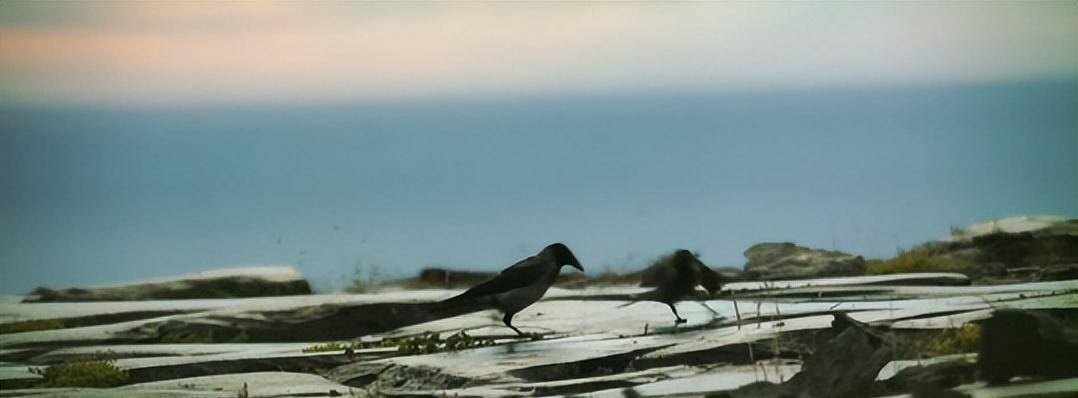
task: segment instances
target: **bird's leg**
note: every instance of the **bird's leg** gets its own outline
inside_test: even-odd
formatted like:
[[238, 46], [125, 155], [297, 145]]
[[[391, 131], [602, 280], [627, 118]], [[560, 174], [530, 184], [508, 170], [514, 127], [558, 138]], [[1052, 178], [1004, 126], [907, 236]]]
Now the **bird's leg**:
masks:
[[705, 302], [700, 302], [701, 304], [715, 316], [719, 316], [719, 313], [716, 311]]
[[505, 314], [503, 317], [503, 323], [508, 327], [515, 331], [518, 335], [523, 336], [524, 334], [517, 328], [512, 325], [511, 322], [513, 314]]
[[675, 324], [679, 324], [688, 322], [687, 321], [687, 319], [681, 318], [677, 311], [677, 310], [673, 303], [668, 303], [669, 308], [670, 307], [674, 314], [676, 318]]

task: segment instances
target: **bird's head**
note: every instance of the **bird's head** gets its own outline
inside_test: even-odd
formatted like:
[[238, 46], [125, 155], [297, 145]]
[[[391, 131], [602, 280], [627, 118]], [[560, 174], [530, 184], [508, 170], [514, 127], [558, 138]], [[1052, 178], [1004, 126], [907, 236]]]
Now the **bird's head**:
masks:
[[544, 250], [549, 252], [553, 255], [555, 260], [560, 266], [569, 265], [583, 272], [585, 271], [582, 266], [575, 256], [568, 247], [561, 243], [555, 243], [546, 247]]
[[693, 268], [698, 260], [694, 254], [687, 250], [679, 249], [669, 258], [670, 264], [676, 269], [687, 274], [691, 274], [694, 273]]
[[675, 252], [673, 260], [675, 266], [682, 272], [690, 272], [695, 275], [700, 284], [708, 291], [709, 295], [713, 296], [720, 292], [722, 281], [721, 277], [700, 260], [696, 255], [687, 250], [682, 249]]
[[673, 255], [675, 262], [691, 262], [697, 258], [693, 253], [688, 250], [682, 249], [678, 249]]

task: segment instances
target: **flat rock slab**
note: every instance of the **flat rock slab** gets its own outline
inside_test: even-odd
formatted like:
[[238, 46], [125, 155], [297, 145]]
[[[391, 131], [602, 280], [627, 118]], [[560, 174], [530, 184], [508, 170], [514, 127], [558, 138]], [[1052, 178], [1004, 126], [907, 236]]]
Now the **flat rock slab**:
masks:
[[1058, 309], [1078, 309], [1078, 292], [1045, 296], [1014, 299], [1013, 300], [992, 302], [979, 309], [957, 314], [896, 321], [890, 324], [891, 329], [940, 329], [960, 327], [966, 323], [990, 318], [995, 310], [1006, 308], [1011, 309], [1037, 310]]
[[216, 355], [233, 354], [298, 353], [310, 344], [304, 343], [227, 343], [223, 344], [143, 344], [83, 346], [57, 349], [32, 359], [36, 363], [52, 363], [95, 355], [107, 354], [111, 358], [117, 359], [128, 358], [174, 357], [190, 357]]
[[835, 316], [829, 315], [813, 316], [793, 318], [778, 321], [772, 321], [736, 326], [728, 326], [716, 329], [711, 329], [675, 334], [667, 334], [656, 337], [666, 343], [667, 347], [644, 354], [641, 358], [659, 358], [675, 355], [709, 350], [715, 348], [747, 343], [774, 338], [783, 333], [798, 331], [830, 328]]
[[117, 390], [136, 392], [173, 389], [179, 389], [201, 391], [239, 391], [246, 382], [250, 397], [265, 397], [306, 395], [308, 396], [325, 394], [327, 396], [333, 395], [331, 391], [348, 396], [350, 388], [319, 376], [305, 373], [273, 372], [256, 372], [236, 374], [198, 377], [156, 382], [137, 384], [119, 388]]
[[[228, 310], [223, 312], [265, 312], [290, 310], [305, 307], [331, 304], [348, 305], [357, 305], [383, 303], [414, 303], [439, 301], [461, 293], [464, 289], [427, 289], [423, 290], [408, 290], [358, 294], [335, 293], [298, 296], [263, 297], [253, 298], [163, 300], [83, 302], [69, 303], [21, 303], [16, 296], [0, 302], [0, 323], [5, 323], [41, 319], [56, 319], [131, 312], [189, 312], [215, 310]], [[593, 286], [585, 289], [568, 289], [553, 287], [545, 294], [546, 299], [577, 296], [628, 295], [649, 290], [634, 285]]]
[[31, 371], [32, 366], [20, 365], [14, 365], [7, 363], [2, 364], [4, 365], [0, 365], [0, 390], [5, 390], [10, 389], [14, 386], [30, 385], [40, 380], [42, 376]]
[[446, 381], [444, 385], [389, 384], [403, 390], [453, 389], [472, 384], [517, 383], [527, 380], [557, 380], [594, 376], [588, 372], [593, 368], [608, 368], [616, 372], [638, 358], [655, 358], [750, 342], [773, 337], [784, 331], [830, 327], [833, 316], [813, 316], [765, 323], [758, 327], [729, 327], [716, 330], [700, 330], [687, 332], [619, 338], [611, 338], [607, 335], [578, 336], [553, 340], [515, 343], [456, 352], [389, 358], [381, 360], [339, 367], [330, 372], [330, 379], [347, 384], [368, 383], [375, 379], [385, 379], [387, 371], [396, 379], [427, 377]]
[[997, 386], [988, 386], [983, 383], [978, 383], [956, 387], [954, 390], [967, 394], [972, 398], [998, 398], [1042, 396], [1067, 396], [1078, 392], [1078, 378], [1030, 382], [1020, 382]]
[[570, 337], [553, 340], [513, 343], [454, 352], [389, 358], [381, 360], [344, 366], [332, 370], [329, 375], [331, 379], [345, 383], [355, 380], [358, 374], [368, 374], [372, 368], [381, 372], [390, 368], [409, 368], [469, 381], [482, 380], [486, 382], [524, 382], [524, 378], [510, 375], [515, 371], [596, 359], [659, 348], [674, 342], [653, 336], [628, 339], [612, 339], [604, 335]]
[[[524, 331], [543, 334], [543, 340], [525, 342], [503, 325], [497, 311], [478, 311], [369, 333], [345, 323], [326, 323], [324, 319], [389, 318], [392, 312], [364, 312], [385, 305], [413, 308], [456, 295], [462, 290], [423, 290], [354, 295], [342, 294], [222, 300], [61, 304], [80, 308], [62, 309], [56, 304], [0, 304], [0, 319], [48, 319], [50, 311], [71, 315], [167, 309], [186, 313], [95, 326], [1, 335], [0, 354], [20, 358], [4, 364], [12, 380], [27, 376], [28, 364], [50, 364], [108, 352], [136, 380], [162, 380], [112, 389], [0, 390], [0, 396], [36, 394], [82, 396], [235, 397], [244, 380], [249, 384], [249, 396], [328, 395], [332, 389], [347, 397], [349, 383], [358, 397], [364, 394], [359, 387], [369, 388], [371, 393], [414, 396], [445, 393], [473, 396], [563, 395], [586, 393], [619, 397], [629, 388], [640, 395], [699, 394], [728, 390], [756, 381], [782, 381], [797, 372], [797, 362], [768, 360], [753, 366], [743, 352], [750, 344], [760, 349], [785, 336], [814, 336], [817, 330], [829, 328], [837, 312], [880, 327], [944, 329], [987, 317], [998, 308], [1078, 309], [1078, 280], [994, 286], [910, 286], [901, 284], [942, 278], [938, 273], [734, 284], [728, 286], [753, 293], [676, 304], [688, 323], [676, 326], [669, 308], [661, 303], [625, 301], [627, 297], [650, 289], [627, 285], [570, 289], [552, 288], [545, 299], [517, 314], [513, 323]], [[470, 336], [496, 338], [499, 345], [423, 355], [400, 356], [394, 347], [360, 350], [347, 360], [341, 352], [305, 353], [301, 350], [317, 342], [400, 337], [436, 332], [446, 336], [465, 329]], [[282, 333], [311, 332], [330, 324], [339, 326], [338, 337], [287, 342], [208, 344], [159, 344], [160, 332], [172, 330], [238, 331], [252, 326]], [[308, 389], [282, 391], [271, 377], [324, 370], [330, 379], [287, 379], [293, 385]], [[823, 297], [813, 296], [813, 290], [830, 292]], [[782, 287], [783, 295], [767, 290]]]
[[312, 374], [281, 372], [257, 372], [188, 378], [139, 384], [109, 389], [31, 389], [4, 391], [1, 396], [59, 396], [77, 398], [114, 398], [131, 397], [142, 398], [165, 397], [237, 397], [246, 382], [248, 397], [319, 397], [342, 396], [366, 396], [365, 392], [352, 390], [348, 387]]
[[954, 361], [960, 361], [970, 363], [976, 363], [977, 354], [971, 353], [969, 354], [958, 354], [941, 356], [937, 357], [914, 360], [897, 360], [891, 361], [882, 368], [878, 374], [875, 380], [880, 381], [889, 379], [893, 377], [902, 370], [913, 367], [922, 366], [927, 366], [939, 363]]
[[[57, 319], [132, 312], [188, 312], [218, 310], [227, 310], [231, 312], [261, 312], [290, 310], [303, 307], [330, 304], [355, 305], [381, 303], [408, 303], [440, 301], [464, 291], [460, 289], [431, 289], [427, 290], [396, 291], [364, 294], [319, 294], [315, 295], [228, 299], [160, 300], [66, 303], [20, 303], [13, 300], [0, 301], [0, 323], [7, 323], [39, 319]], [[964, 275], [947, 273], [905, 274], [760, 282], [735, 282], [723, 286], [725, 291], [751, 291], [833, 286], [879, 285], [915, 285], [918, 281], [931, 280], [968, 280]], [[632, 285], [615, 285], [611, 286], [597, 286], [578, 289], [551, 288], [544, 297], [548, 300], [564, 298], [637, 294], [651, 289]], [[1069, 285], [1065, 282], [1011, 285], [996, 287], [972, 287], [971, 295], [1002, 289], [1017, 291], [1044, 290], [1052, 286], [1063, 288]], [[919, 289], [916, 293], [934, 293], [938, 289]], [[948, 292], [959, 294], [955, 287], [949, 287]], [[1074, 281], [1070, 281], [1070, 288], [1075, 288]]]
[[[1078, 378], [1061, 379], [1038, 381], [1014, 382], [1006, 385], [990, 386], [982, 382], [958, 386], [952, 389], [973, 398], [999, 398], [1022, 397], [1038, 397], [1042, 396], [1051, 398], [1064, 397], [1072, 397], [1078, 394]], [[902, 394], [885, 397], [887, 398], [915, 398], [910, 394]]]
[[67, 303], [26, 303], [6, 302], [0, 303], [0, 323], [39, 319], [54, 319], [129, 312], [164, 311], [181, 311], [226, 310], [231, 312], [280, 311], [312, 306], [330, 304], [350, 304], [355, 305], [391, 302], [400, 303], [427, 302], [440, 300], [462, 291], [458, 290], [416, 290], [365, 294], [348, 294], [338, 293], [296, 296], [220, 299], [157, 300]]
[[800, 371], [800, 364], [795, 364], [763, 361], [753, 365], [731, 366], [716, 367], [707, 372], [691, 376], [655, 382], [627, 388], [602, 390], [587, 394], [592, 397], [626, 397], [629, 390], [641, 396], [702, 395], [724, 391], [733, 390], [745, 385], [756, 382], [765, 382], [780, 383], [791, 378]]
[[580, 378], [545, 382], [507, 383], [452, 389], [405, 391], [380, 391], [388, 396], [425, 396], [494, 397], [574, 395], [584, 393], [590, 396], [595, 391], [616, 386], [633, 386], [666, 380], [692, 376], [708, 370], [707, 369], [687, 366], [673, 366], [640, 371], [626, 372], [604, 376]]
[[[514, 317], [513, 324], [525, 332], [573, 336], [594, 334], [619, 335], [631, 335], [642, 334], [646, 327], [653, 331], [660, 329], [674, 329], [674, 316], [666, 305], [653, 302], [642, 302], [626, 306], [628, 302], [612, 301], [550, 300], [537, 303], [523, 310]], [[493, 334], [513, 333], [502, 323], [500, 313], [490, 310], [405, 327], [394, 331], [390, 335], [410, 335], [430, 331], [451, 331], [481, 328]], [[684, 302], [678, 304], [679, 312], [689, 323], [680, 325], [681, 329], [704, 327], [717, 320], [716, 315], [701, 302]]]
[[[959, 316], [979, 319], [988, 315], [992, 308], [1078, 308], [1078, 293], [1021, 298], [1041, 292], [1013, 292], [981, 295], [886, 301], [809, 301], [805, 302], [744, 299], [737, 301], [743, 328], [759, 330], [761, 324], [771, 325], [782, 323], [787, 331], [797, 330], [804, 320], [771, 323], [770, 319], [780, 319], [832, 312], [848, 312], [853, 318], [863, 322], [882, 323], [895, 322], [898, 327], [916, 327], [943, 328], [960, 326]], [[625, 306], [627, 302], [605, 301], [552, 300], [540, 302], [517, 315], [516, 324], [526, 331], [546, 334], [550, 337], [600, 335], [605, 337], [638, 336], [646, 332], [665, 334], [703, 330], [712, 338], [696, 345], [713, 345], [723, 342], [714, 338], [735, 328], [728, 326], [715, 330], [716, 323], [732, 325], [737, 317], [733, 300], [713, 300], [702, 302], [682, 302], [677, 305], [689, 323], [675, 326], [669, 309], [659, 303], [643, 302]], [[148, 358], [122, 359], [120, 365], [135, 367], [162, 366], [250, 358], [298, 356], [307, 343], [249, 344], [107, 345], [59, 349], [38, 357], [34, 363], [48, 363], [67, 357], [113, 351], [121, 357], [139, 356]], [[455, 333], [464, 329], [474, 336], [511, 337], [509, 330], [502, 325], [496, 311], [483, 311], [402, 328], [385, 335], [390, 336], [412, 335], [426, 332]], [[24, 333], [5, 336], [4, 342], [65, 340], [85, 342], [113, 338], [142, 323], [136, 322], [63, 330]], [[816, 321], [812, 328], [826, 328], [830, 316]], [[194, 314], [175, 316], [197, 322], [201, 319]], [[708, 349], [702, 346], [676, 349]], [[1050, 283], [1036, 287], [1054, 287]], [[946, 314], [933, 319], [932, 314]], [[771, 338], [763, 334], [756, 339]]]
[[17, 389], [0, 391], [0, 397], [32, 397], [53, 398], [57, 397], [68, 398], [124, 398], [128, 397], [139, 398], [237, 398], [237, 392], [214, 391], [168, 390], [142, 391], [134, 392], [115, 389], [60, 388], [48, 388], [46, 389]]

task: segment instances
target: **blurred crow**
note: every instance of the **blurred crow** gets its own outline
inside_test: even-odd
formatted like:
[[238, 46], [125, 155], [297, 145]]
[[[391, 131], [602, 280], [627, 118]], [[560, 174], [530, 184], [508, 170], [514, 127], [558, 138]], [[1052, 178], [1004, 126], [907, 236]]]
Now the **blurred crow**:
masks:
[[539, 300], [553, 283], [564, 265], [568, 265], [583, 271], [583, 267], [565, 244], [555, 243], [546, 247], [536, 255], [520, 261], [504, 270], [493, 278], [472, 288], [457, 296], [448, 299], [437, 304], [438, 309], [464, 305], [477, 305], [492, 306], [504, 312], [503, 323], [519, 334], [524, 334], [510, 323], [513, 315]]
[[687, 297], [694, 295], [697, 285], [702, 285], [712, 297], [720, 290], [722, 282], [721, 276], [704, 264], [687, 250], [677, 250], [674, 254], [664, 257], [652, 267], [654, 273], [651, 278], [656, 288], [651, 291], [634, 296], [634, 302], [643, 300], [661, 302], [668, 305], [676, 317], [675, 324], [686, 323], [686, 319], [680, 317], [674, 304]]

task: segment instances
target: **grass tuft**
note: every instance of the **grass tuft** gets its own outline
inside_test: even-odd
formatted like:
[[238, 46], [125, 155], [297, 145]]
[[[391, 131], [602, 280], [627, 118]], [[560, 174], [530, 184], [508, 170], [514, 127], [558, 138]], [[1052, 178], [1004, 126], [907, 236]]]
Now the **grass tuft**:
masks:
[[37, 387], [44, 388], [75, 387], [100, 388], [106, 388], [118, 386], [127, 382], [128, 378], [127, 372], [115, 366], [112, 360], [93, 360], [89, 361], [83, 361], [67, 362], [50, 366], [44, 370], [34, 371], [44, 377]]
[[[348, 349], [357, 350], [361, 349], [387, 347], [396, 347], [399, 353], [409, 355], [424, 354], [447, 351], [454, 351], [471, 348], [486, 346], [495, 344], [495, 339], [482, 337], [472, 337], [463, 330], [444, 339], [436, 332], [427, 332], [415, 336], [399, 338], [388, 338], [373, 342], [364, 342], [360, 341], [348, 343], [331, 342], [312, 345], [303, 349], [303, 353], [329, 352], [344, 351]], [[544, 338], [541, 334], [526, 334], [525, 337], [532, 341]]]
[[443, 341], [438, 333], [429, 332], [403, 340], [398, 346], [398, 351], [406, 355], [425, 354], [446, 351], [453, 351], [484, 346], [492, 345], [496, 342], [491, 338], [481, 338], [473, 337], [462, 331], [450, 336]]
[[925, 358], [954, 354], [978, 352], [980, 340], [980, 326], [973, 324], [967, 324], [960, 328], [950, 329], [946, 329], [942, 334], [935, 338], [926, 342], [921, 352], [921, 356]]
[[372, 348], [393, 347], [398, 347], [401, 339], [387, 338], [377, 341], [358, 341], [347, 343], [332, 342], [316, 344], [304, 348], [301, 352], [308, 353], [329, 352], [342, 351], [349, 349], [355, 350]]
[[63, 329], [65, 326], [65, 322], [61, 319], [44, 319], [40, 320], [33, 320], [9, 323], [4, 324], [0, 324], [0, 334], [6, 334], [59, 329]]

